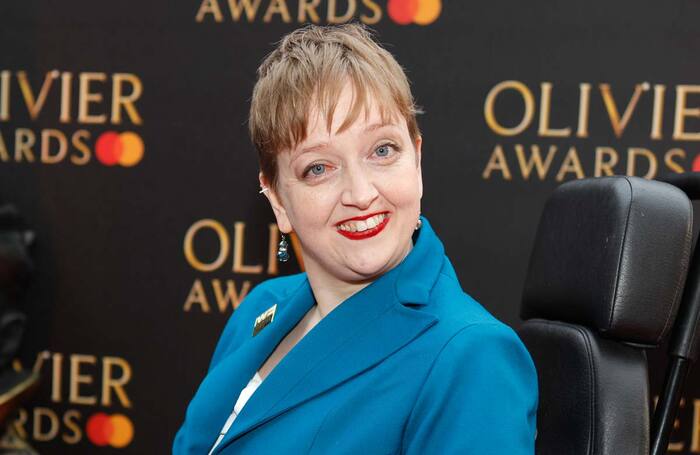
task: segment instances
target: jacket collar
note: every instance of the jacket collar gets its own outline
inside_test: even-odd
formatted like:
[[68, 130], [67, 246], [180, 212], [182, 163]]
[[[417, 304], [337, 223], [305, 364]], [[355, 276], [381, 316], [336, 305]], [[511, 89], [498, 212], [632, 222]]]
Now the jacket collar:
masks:
[[442, 268], [444, 257], [444, 246], [437, 236], [426, 218], [421, 215], [422, 226], [414, 235], [414, 247], [401, 264], [397, 266], [399, 270], [395, 288], [396, 295], [399, 301], [405, 304], [426, 305], [429, 301], [430, 293]]
[[[414, 234], [414, 246], [409, 254], [399, 265], [341, 303], [304, 336], [263, 381], [243, 409], [215, 452], [223, 450], [243, 435], [276, 416], [332, 388], [342, 382], [374, 366], [419, 336], [438, 321], [434, 315], [408, 308], [404, 305], [425, 305], [442, 267], [445, 250], [427, 220], [422, 216], [422, 228]], [[256, 336], [250, 338], [225, 357], [208, 375], [193, 400], [188, 416], [190, 422], [201, 420], [201, 425], [195, 424], [192, 443], [196, 445], [208, 443], [207, 451], [215, 439], [216, 435], [231, 411], [240, 391], [277, 345], [315, 303], [308, 279], [304, 276], [302, 283], [290, 294], [281, 299], [277, 295], [278, 314], [274, 321]]]

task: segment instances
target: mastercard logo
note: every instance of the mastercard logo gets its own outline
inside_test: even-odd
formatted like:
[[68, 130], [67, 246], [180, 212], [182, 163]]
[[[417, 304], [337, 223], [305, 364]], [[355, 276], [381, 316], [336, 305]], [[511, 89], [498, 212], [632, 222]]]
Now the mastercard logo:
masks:
[[395, 22], [402, 25], [414, 23], [420, 25], [428, 25], [435, 21], [441, 14], [442, 4], [441, 0], [389, 0], [387, 8], [389, 17]]
[[89, 440], [94, 444], [98, 446], [105, 446], [109, 445], [116, 448], [121, 448], [125, 447], [132, 441], [134, 433], [133, 425], [129, 418], [121, 414], [108, 415], [104, 413], [96, 413], [87, 420], [86, 433]]
[[144, 151], [144, 144], [140, 136], [135, 133], [131, 132], [118, 133], [113, 131], [107, 131], [99, 136], [96, 142], [95, 149], [95, 154], [98, 160], [103, 164], [109, 166], [119, 165], [127, 167], [133, 166], [139, 163], [143, 157]]
[[696, 172], [700, 171], [700, 154], [694, 158], [692, 165], [692, 171]]

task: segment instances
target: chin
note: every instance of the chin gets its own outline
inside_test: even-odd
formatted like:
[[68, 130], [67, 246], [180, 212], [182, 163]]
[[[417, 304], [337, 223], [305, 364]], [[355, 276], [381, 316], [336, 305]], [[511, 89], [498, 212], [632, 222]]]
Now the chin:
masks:
[[375, 255], [365, 260], [354, 261], [347, 265], [348, 270], [353, 274], [353, 281], [361, 281], [375, 278], [389, 270], [389, 258], [379, 258]]

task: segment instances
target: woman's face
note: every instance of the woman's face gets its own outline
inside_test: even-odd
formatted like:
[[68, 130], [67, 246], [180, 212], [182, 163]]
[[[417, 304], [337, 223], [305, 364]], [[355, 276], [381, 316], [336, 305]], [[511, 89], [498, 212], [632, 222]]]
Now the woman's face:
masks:
[[[351, 108], [352, 86], [348, 82], [341, 93], [329, 133], [325, 120], [315, 109], [310, 113], [307, 138], [293, 149], [281, 152], [277, 158], [279, 180], [277, 187], [266, 192], [274, 210], [280, 230], [286, 233], [294, 230], [301, 243], [306, 271], [310, 274], [327, 275], [349, 283], [370, 280], [398, 265], [412, 247], [411, 237], [420, 214], [420, 200], [422, 196], [421, 153], [421, 137], [415, 143], [411, 140], [404, 117], [398, 115], [387, 124], [383, 124], [378, 106], [369, 106], [369, 115], [360, 114], [354, 124], [339, 134], [335, 134]], [[261, 184], [268, 186], [262, 175]]]

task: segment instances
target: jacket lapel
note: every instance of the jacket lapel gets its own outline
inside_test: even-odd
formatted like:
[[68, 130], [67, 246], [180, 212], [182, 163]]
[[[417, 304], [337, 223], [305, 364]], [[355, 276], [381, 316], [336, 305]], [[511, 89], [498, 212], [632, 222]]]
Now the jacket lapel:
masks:
[[[244, 407], [217, 450], [222, 450], [238, 438], [276, 416], [320, 394], [346, 380], [374, 366], [419, 336], [437, 322], [437, 318], [430, 314], [405, 308], [406, 304], [425, 305], [443, 263], [444, 249], [427, 222], [423, 217], [423, 227], [412, 251], [401, 264], [340, 304], [300, 340], [263, 381]], [[289, 306], [298, 308], [285, 324], [279, 324], [268, 342], [251, 345], [249, 349], [261, 351], [250, 355], [246, 365], [244, 378], [237, 378], [235, 393], [239, 392], [281, 339], [313, 304], [313, 296], [306, 279], [300, 294], [309, 298], [311, 302], [297, 303]], [[241, 368], [239, 353], [231, 368]], [[299, 314], [301, 307], [306, 310]]]
[[282, 305], [279, 296], [269, 295], [271, 305], [278, 304], [277, 313], [272, 322], [255, 336], [252, 336], [253, 326], [250, 326], [250, 337], [237, 348], [224, 355], [219, 363], [209, 372], [199, 388], [188, 411], [188, 422], [192, 427], [190, 434], [202, 437], [202, 441], [193, 441], [192, 447], [204, 448], [208, 451], [216, 439], [221, 428], [233, 409], [240, 392], [261, 365], [281, 340], [301, 319], [314, 303], [314, 298], [307, 283], [298, 288]]

